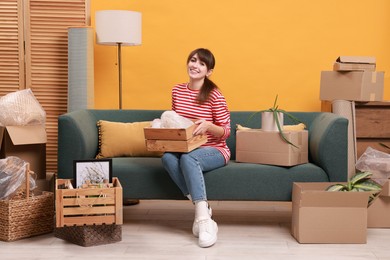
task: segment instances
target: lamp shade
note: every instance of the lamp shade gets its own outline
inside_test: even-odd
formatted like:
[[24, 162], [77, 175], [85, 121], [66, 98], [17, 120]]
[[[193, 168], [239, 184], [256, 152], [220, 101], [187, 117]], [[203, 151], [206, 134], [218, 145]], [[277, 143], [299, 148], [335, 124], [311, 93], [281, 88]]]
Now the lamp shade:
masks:
[[96, 39], [98, 44], [107, 45], [116, 45], [119, 43], [122, 45], [140, 45], [142, 41], [141, 33], [142, 31], [141, 13], [133, 11], [119, 10], [106, 10], [102, 11], [97, 11], [95, 15]]

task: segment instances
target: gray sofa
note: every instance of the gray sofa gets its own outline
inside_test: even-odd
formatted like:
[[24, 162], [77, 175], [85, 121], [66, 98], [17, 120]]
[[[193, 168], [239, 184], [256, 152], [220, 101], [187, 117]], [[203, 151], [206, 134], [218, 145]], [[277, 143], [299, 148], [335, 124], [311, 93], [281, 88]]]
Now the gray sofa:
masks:
[[[260, 115], [248, 122], [248, 118], [254, 112], [250, 111], [231, 111], [231, 118], [232, 131], [228, 143], [232, 153], [231, 161], [224, 167], [205, 173], [205, 180], [209, 200], [241, 200], [264, 201], [291, 201], [292, 186], [293, 182], [341, 182], [347, 180], [347, 134], [348, 120], [344, 118], [331, 113], [315, 112], [290, 112], [305, 123], [309, 132], [309, 163], [290, 167], [285, 167], [235, 162], [235, 148], [236, 142], [235, 125], [240, 124], [254, 128], [261, 128], [261, 122]], [[94, 159], [98, 151], [98, 129], [96, 124], [98, 120], [103, 120], [119, 122], [132, 122], [152, 120], [161, 116], [163, 110], [79, 110], [59, 116], [58, 121], [58, 178], [73, 179], [73, 160]], [[130, 199], [184, 199], [182, 194], [172, 181], [162, 166], [161, 158], [155, 157], [119, 157], [113, 159], [113, 176], [118, 177], [123, 187], [123, 197]], [[293, 124], [286, 116], [284, 124]]]

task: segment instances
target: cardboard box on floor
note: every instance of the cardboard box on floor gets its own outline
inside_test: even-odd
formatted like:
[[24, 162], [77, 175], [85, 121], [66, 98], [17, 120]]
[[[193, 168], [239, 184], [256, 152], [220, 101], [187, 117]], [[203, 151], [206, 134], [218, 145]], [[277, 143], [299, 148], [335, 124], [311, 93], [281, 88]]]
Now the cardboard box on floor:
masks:
[[375, 57], [361, 56], [340, 56], [340, 58], [339, 56], [334, 64], [333, 69], [335, 71], [375, 71], [376, 67], [376, 61]]
[[47, 138], [44, 126], [40, 125], [29, 125], [27, 126], [0, 126], [0, 158], [6, 158], [10, 156], [18, 157], [30, 163], [30, 169], [37, 175], [37, 179], [46, 179], [46, 144]]
[[368, 101], [383, 101], [384, 83], [384, 72], [360, 71], [350, 71], [346, 72], [330, 71], [321, 71], [320, 90], [320, 99], [329, 101], [336, 100]]
[[284, 131], [285, 138], [298, 147], [297, 148], [289, 144], [282, 139], [279, 132], [262, 131], [261, 129], [251, 129], [249, 130], [238, 130], [236, 134], [236, 162], [256, 163], [283, 166], [291, 166], [306, 163], [308, 162], [308, 134], [307, 130], [299, 131]]
[[293, 186], [292, 203], [292, 228], [291, 233], [299, 243], [366, 243], [367, 231], [367, 209], [369, 192], [329, 192], [325, 189], [334, 183], [310, 183], [294, 182]]
[[371, 228], [389, 228], [390, 226], [390, 182], [389, 180], [382, 186], [382, 190], [380, 194], [370, 206], [369, 205], [368, 212], [368, 227]]

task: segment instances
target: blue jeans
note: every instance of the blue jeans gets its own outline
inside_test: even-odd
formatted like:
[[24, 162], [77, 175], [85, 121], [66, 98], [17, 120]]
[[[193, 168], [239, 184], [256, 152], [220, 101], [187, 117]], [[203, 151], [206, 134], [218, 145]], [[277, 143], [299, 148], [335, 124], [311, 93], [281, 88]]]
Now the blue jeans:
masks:
[[206, 190], [203, 173], [221, 167], [225, 165], [224, 157], [218, 149], [211, 147], [202, 147], [187, 153], [164, 153], [162, 160], [164, 167], [172, 179], [180, 189], [185, 196], [190, 194], [194, 203], [198, 201], [207, 200]]

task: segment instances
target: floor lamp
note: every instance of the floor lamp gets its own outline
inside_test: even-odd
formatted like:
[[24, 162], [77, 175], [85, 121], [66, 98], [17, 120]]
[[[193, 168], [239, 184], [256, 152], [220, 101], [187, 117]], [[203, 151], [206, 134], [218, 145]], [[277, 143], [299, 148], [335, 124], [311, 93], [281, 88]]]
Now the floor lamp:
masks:
[[121, 46], [132, 46], [141, 44], [141, 13], [133, 11], [117, 10], [106, 10], [102, 11], [97, 11], [95, 17], [96, 40], [97, 44], [108, 45], [115, 45], [118, 49], [118, 64], [119, 86], [119, 109], [122, 109], [122, 73], [121, 50]]

